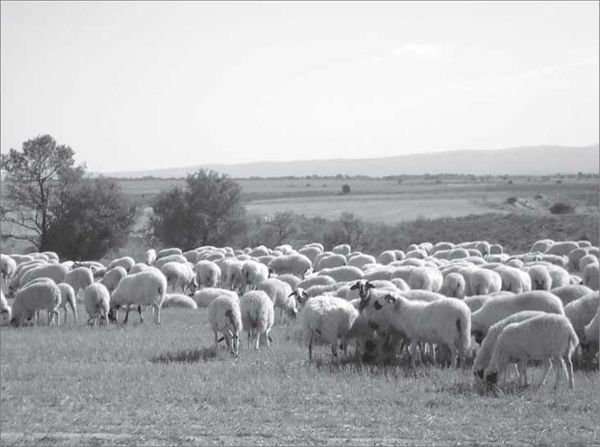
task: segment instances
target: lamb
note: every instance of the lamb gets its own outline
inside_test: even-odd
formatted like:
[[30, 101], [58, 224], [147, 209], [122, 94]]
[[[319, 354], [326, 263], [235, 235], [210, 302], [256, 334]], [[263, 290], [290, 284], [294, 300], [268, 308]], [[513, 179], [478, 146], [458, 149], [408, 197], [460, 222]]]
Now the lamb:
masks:
[[405, 334], [411, 341], [410, 349], [412, 367], [414, 367], [417, 354], [417, 343], [422, 342], [442, 345], [450, 351], [451, 366], [456, 367], [456, 355], [462, 355], [470, 347], [471, 313], [466, 304], [459, 300], [448, 298], [444, 298], [430, 303], [418, 300], [412, 301], [405, 298], [401, 292], [394, 294], [387, 294], [383, 297], [373, 296], [363, 311], [365, 312], [371, 326], [377, 330], [377, 326], [383, 323], [392, 327], [398, 332]]
[[229, 295], [221, 295], [214, 300], [208, 307], [208, 318], [209, 324], [214, 334], [214, 349], [217, 350], [218, 338], [218, 333], [221, 332], [225, 339], [228, 347], [233, 355], [237, 357], [239, 353], [239, 333], [242, 329], [242, 324], [240, 304], [239, 300]]
[[275, 278], [270, 278], [259, 283], [257, 289], [266, 293], [272, 301], [275, 308], [279, 308], [281, 312], [281, 320], [282, 322], [284, 312], [289, 318], [295, 318], [298, 312], [295, 299], [292, 296], [292, 289], [288, 284]]
[[356, 267], [361, 268], [365, 265], [368, 264], [375, 264], [377, 260], [373, 256], [365, 254], [359, 254], [361, 255], [356, 255], [349, 258], [347, 262], [347, 265]]
[[331, 254], [329, 255], [325, 255], [316, 259], [315, 262], [316, 267], [315, 270], [318, 271], [328, 268], [332, 268], [339, 267], [346, 265], [346, 256], [339, 254]]
[[197, 262], [194, 269], [196, 274], [196, 280], [198, 287], [217, 287], [221, 281], [221, 270], [219, 266], [214, 262], [206, 260], [202, 260]]
[[562, 287], [554, 288], [549, 291], [560, 298], [564, 306], [575, 300], [593, 292], [592, 288], [582, 285], [568, 285]]
[[196, 310], [198, 307], [196, 303], [191, 297], [183, 294], [179, 294], [173, 293], [171, 294], [165, 294], [165, 298], [162, 305], [162, 308], [167, 308], [171, 307], [189, 309]]
[[418, 289], [438, 292], [441, 288], [443, 284], [444, 278], [439, 270], [426, 267], [418, 267], [413, 269], [408, 279], [408, 284], [411, 289]]
[[260, 334], [264, 334], [266, 341], [267, 347], [269, 347], [269, 334], [274, 322], [274, 304], [270, 297], [263, 291], [258, 290], [245, 293], [240, 300], [241, 317], [243, 326], [248, 335], [248, 349], [254, 341], [255, 349], [259, 349]]
[[[492, 352], [492, 356], [489, 367], [485, 371], [484, 375], [485, 381], [496, 384], [498, 375], [502, 372], [510, 361], [517, 361], [519, 372], [526, 385], [527, 381], [526, 369], [528, 360], [554, 360], [556, 369], [556, 377], [554, 385], [555, 390], [559, 384], [561, 369], [569, 379], [569, 388], [574, 388], [572, 356], [579, 342], [577, 335], [568, 319], [564, 315], [548, 314], [542, 314], [518, 323], [509, 324], [499, 335]], [[545, 379], [550, 363], [546, 362], [546, 370], [543, 375]], [[561, 368], [556, 367], [561, 364]]]
[[100, 283], [93, 283], [84, 290], [84, 305], [89, 317], [88, 320], [88, 324], [97, 325], [100, 323], [101, 318], [104, 318], [106, 326], [109, 322], [108, 317], [110, 306], [110, 294], [107, 288]]
[[83, 267], [78, 267], [71, 271], [66, 274], [64, 278], [64, 282], [70, 285], [73, 289], [76, 296], [78, 296], [80, 291], [82, 291], [94, 282], [93, 272], [89, 268]]
[[127, 272], [123, 266], [117, 266], [107, 272], [104, 276], [99, 282], [104, 285], [109, 291], [111, 293], [114, 291], [121, 280], [127, 276]]
[[349, 302], [340, 298], [329, 296], [319, 296], [307, 300], [301, 313], [301, 318], [305, 343], [308, 345], [309, 360], [312, 361], [312, 353], [313, 343], [320, 340], [331, 345], [332, 361], [337, 355], [338, 340], [341, 340], [342, 348], [346, 351], [347, 336], [359, 314], [358, 310]]
[[447, 297], [451, 297], [461, 299], [465, 298], [465, 291], [466, 285], [464, 277], [459, 273], [450, 273], [443, 279], [443, 284], [439, 292]]
[[171, 290], [174, 292], [179, 288], [183, 294], [187, 290], [193, 290], [195, 285], [195, 277], [193, 269], [190, 264], [184, 264], [176, 262], [168, 262], [161, 266], [160, 270], [166, 278], [167, 282], [167, 286], [171, 286]]
[[129, 271], [133, 266], [136, 262], [135, 261], [132, 257], [126, 256], [114, 260], [110, 263], [107, 265], [106, 269], [109, 270], [117, 266], [121, 266], [121, 267], [125, 268], [126, 271]]
[[477, 311], [472, 314], [471, 319], [471, 325], [473, 334], [479, 344], [491, 326], [502, 319], [515, 313], [526, 310], [535, 310], [564, 315], [562, 303], [559, 298], [547, 291], [532, 291], [506, 297], [494, 297], [489, 300]]
[[223, 295], [227, 295], [239, 300], [237, 293], [234, 291], [227, 289], [211, 287], [207, 287], [202, 289], [195, 292], [192, 296], [192, 298], [196, 303], [199, 308], [203, 308], [207, 307], [218, 297]]
[[321, 270], [318, 274], [320, 276], [328, 276], [332, 278], [337, 282], [346, 281], [352, 281], [357, 280], [363, 278], [364, 274], [363, 271], [356, 267], [350, 266], [343, 266], [334, 268]]
[[61, 301], [61, 294], [58, 285], [51, 279], [40, 278], [27, 285], [26, 285], [17, 292], [12, 307], [12, 317], [10, 323], [17, 327], [23, 324], [24, 319], [30, 320], [38, 310], [47, 310], [49, 315], [48, 324], [50, 326], [56, 317], [57, 322], [59, 317], [57, 309]]
[[304, 278], [306, 272], [312, 268], [312, 264], [309, 258], [303, 255], [295, 253], [296, 254], [292, 254], [279, 256], [271, 261], [268, 266], [275, 274], [292, 274], [300, 278]]
[[538, 315], [542, 315], [544, 313], [539, 311], [523, 311], [514, 314], [503, 319], [491, 326], [480, 347], [474, 360], [473, 369], [475, 375], [483, 380], [485, 370], [489, 366], [493, 349], [498, 337], [505, 327], [516, 322], [520, 322]]
[[598, 290], [600, 287], [600, 263], [593, 263], [588, 265], [584, 268], [583, 272], [583, 284], [589, 287], [594, 290]]
[[245, 261], [242, 267], [243, 289], [246, 290], [252, 289], [256, 289], [257, 285], [263, 281], [269, 278], [269, 270], [267, 266], [256, 261], [252, 260], [247, 260], [249, 261]]
[[182, 255], [182, 251], [180, 248], [174, 247], [172, 248], [166, 248], [159, 250], [158, 254], [157, 255], [157, 259], [173, 255]]
[[[64, 324], [67, 325], [67, 305], [70, 307], [74, 317], [74, 325], [78, 320], [76, 298], [76, 294], [72, 286], [65, 282], [57, 284], [60, 290], [61, 296], [61, 301], [58, 307], [58, 309], [62, 308], [64, 311]], [[60, 317], [58, 320], [58, 324], [60, 324]]]
[[150, 249], [146, 251], [144, 261], [145, 259], [145, 264], [149, 265], [150, 266], [154, 264], [154, 263], [157, 259], [157, 253], [155, 249]]
[[152, 268], [147, 271], [128, 276], [122, 279], [112, 294], [110, 302], [111, 308], [118, 309], [118, 306], [122, 306], [127, 305], [127, 312], [124, 320], [124, 324], [128, 321], [129, 305], [137, 305], [140, 316], [140, 322], [143, 322], [141, 311], [141, 306], [152, 306], [155, 313], [155, 323], [160, 325], [160, 312], [167, 288], [167, 282], [166, 278], [161, 271], [155, 268]]
[[585, 340], [585, 334], [584, 330], [586, 325], [590, 323], [594, 316], [594, 315], [600, 304], [600, 299], [599, 292], [595, 291], [570, 303], [564, 307], [565, 316], [569, 319], [577, 335], [580, 340]]
[[535, 265], [530, 267], [527, 271], [531, 279], [532, 290], [550, 290], [552, 287], [552, 278], [549, 273], [545, 266], [541, 265]]

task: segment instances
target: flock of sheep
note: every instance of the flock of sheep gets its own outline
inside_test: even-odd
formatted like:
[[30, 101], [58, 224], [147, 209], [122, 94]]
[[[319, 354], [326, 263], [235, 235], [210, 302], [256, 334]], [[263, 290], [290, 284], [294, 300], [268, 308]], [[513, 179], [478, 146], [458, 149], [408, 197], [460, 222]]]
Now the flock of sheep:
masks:
[[0, 314], [3, 322], [18, 326], [39, 321], [39, 311], [47, 311], [48, 324], [60, 323], [59, 308], [64, 310], [64, 325], [70, 310], [77, 323], [77, 301], [83, 301], [90, 325], [118, 321], [118, 311], [125, 310], [124, 324], [134, 308], [143, 322], [142, 310], [152, 306], [157, 325], [162, 307], [208, 308], [208, 321], [213, 332], [215, 349], [223, 338], [233, 354], [238, 355], [240, 332], [247, 331], [248, 345], [257, 349], [272, 342], [270, 331], [276, 319], [281, 323], [299, 317], [310, 360], [315, 344], [329, 344], [333, 361], [341, 348], [346, 356], [351, 344], [354, 356], [368, 362], [388, 362], [408, 351], [412, 365], [427, 360], [452, 367], [472, 365], [475, 376], [494, 384], [502, 373], [507, 381], [508, 366], [515, 363], [518, 381], [526, 386], [528, 361], [542, 361], [545, 381], [551, 367], [556, 370], [555, 388], [563, 374], [573, 388], [573, 355], [592, 358], [598, 354], [600, 300], [599, 295], [599, 249], [586, 241], [554, 241], [546, 239], [535, 242], [528, 253], [508, 255], [500, 245], [479, 241], [456, 244], [448, 242], [412, 244], [406, 251], [386, 250], [377, 257], [354, 251], [344, 243], [327, 252], [321, 243], [310, 243], [295, 251], [290, 245], [237, 249], [206, 246], [184, 252], [178, 248], [147, 251], [144, 263], [125, 256], [105, 265], [98, 262], [61, 262], [55, 252], [1, 255], [2, 288]]

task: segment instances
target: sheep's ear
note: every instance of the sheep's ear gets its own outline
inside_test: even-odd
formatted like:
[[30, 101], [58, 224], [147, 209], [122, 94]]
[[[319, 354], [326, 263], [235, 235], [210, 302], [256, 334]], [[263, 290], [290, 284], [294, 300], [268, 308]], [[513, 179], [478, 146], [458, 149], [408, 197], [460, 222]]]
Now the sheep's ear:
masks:
[[287, 296], [289, 297], [296, 296], [296, 291], [294, 291]]
[[366, 288], [369, 289], [375, 289], [375, 286], [369, 281], [367, 281], [365, 285]]
[[268, 268], [268, 278], [270, 278], [273, 274], [273, 270], [270, 268]]
[[387, 294], [384, 298], [385, 302], [388, 303], [393, 303], [397, 300], [396, 299], [393, 295], [389, 294]]
[[309, 297], [306, 291], [302, 291], [302, 297], [306, 299], [310, 298]]
[[355, 290], [359, 288], [360, 286], [360, 281], [357, 281], [357, 282], [353, 284], [350, 288], [350, 290]]

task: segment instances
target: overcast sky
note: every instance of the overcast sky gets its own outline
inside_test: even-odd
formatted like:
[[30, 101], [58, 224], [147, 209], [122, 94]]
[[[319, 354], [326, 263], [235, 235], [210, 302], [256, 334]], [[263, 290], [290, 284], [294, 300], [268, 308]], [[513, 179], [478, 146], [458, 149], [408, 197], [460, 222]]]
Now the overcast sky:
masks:
[[154, 2], [68, 2], [2, 2], [1, 12], [1, 149], [20, 148], [22, 142], [44, 132], [71, 146], [92, 171], [138, 170], [215, 163], [323, 158], [359, 158], [456, 149], [488, 149], [541, 144], [588, 145], [599, 141], [599, 2], [500, 2], [484, 3], [448, 2], [350, 3]]

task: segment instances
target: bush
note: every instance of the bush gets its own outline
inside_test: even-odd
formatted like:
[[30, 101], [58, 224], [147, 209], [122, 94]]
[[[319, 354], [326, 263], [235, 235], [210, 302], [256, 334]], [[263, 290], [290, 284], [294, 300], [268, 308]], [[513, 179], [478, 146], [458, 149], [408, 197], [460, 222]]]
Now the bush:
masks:
[[573, 206], [562, 202], [557, 202], [549, 208], [549, 211], [553, 214], [571, 214], [575, 212], [575, 210]]
[[345, 184], [343, 185], [342, 186], [342, 194], [349, 194], [351, 192], [351, 188], [349, 184]]
[[506, 203], [511, 205], [515, 205], [517, 202], [517, 197], [516, 197], [510, 196], [512, 197], [507, 198]]

